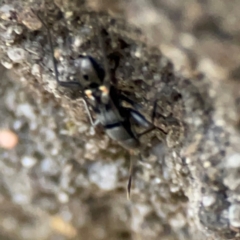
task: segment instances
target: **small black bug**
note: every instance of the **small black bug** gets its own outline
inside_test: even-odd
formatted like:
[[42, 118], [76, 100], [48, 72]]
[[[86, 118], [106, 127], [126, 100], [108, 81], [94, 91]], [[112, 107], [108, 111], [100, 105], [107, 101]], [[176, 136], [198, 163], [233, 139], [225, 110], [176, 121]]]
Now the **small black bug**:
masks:
[[[107, 58], [105, 53], [105, 49], [100, 31], [98, 26], [98, 34], [100, 46], [103, 54], [104, 69], [99, 65], [95, 59], [90, 56], [83, 56], [79, 65], [80, 78], [87, 80], [90, 83], [86, 86], [82, 86], [81, 81], [71, 81], [67, 82], [59, 80], [59, 76], [57, 68], [57, 63], [53, 51], [53, 46], [50, 31], [39, 15], [33, 10], [46, 29], [50, 46], [55, 76], [58, 85], [67, 88], [78, 88], [84, 93], [83, 100], [86, 110], [92, 125], [93, 126], [100, 124], [104, 127], [105, 131], [109, 137], [117, 142], [126, 149], [130, 150], [130, 154], [136, 150], [139, 150], [140, 144], [139, 137], [151, 131], [156, 128], [155, 126], [146, 120], [144, 116], [134, 109], [135, 103], [124, 95], [111, 83], [109, 66], [107, 62]], [[148, 129], [143, 132], [144, 133], [138, 134], [132, 128], [131, 120]], [[128, 197], [130, 196], [131, 182], [133, 169], [131, 160], [127, 190]], [[96, 119], [94, 122], [88, 107], [89, 105], [96, 114]], [[134, 108], [127, 108], [122, 105], [123, 100], [127, 102]]]

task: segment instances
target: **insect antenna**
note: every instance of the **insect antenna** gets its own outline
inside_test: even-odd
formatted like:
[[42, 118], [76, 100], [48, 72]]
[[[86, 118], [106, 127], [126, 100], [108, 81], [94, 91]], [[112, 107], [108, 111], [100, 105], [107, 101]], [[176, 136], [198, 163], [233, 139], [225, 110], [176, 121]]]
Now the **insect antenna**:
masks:
[[130, 154], [130, 160], [129, 173], [129, 177], [127, 187], [127, 198], [130, 202], [131, 194], [131, 187], [132, 181], [133, 167], [132, 154]]
[[142, 156], [140, 152], [136, 153], [138, 152], [134, 150], [130, 150], [129, 152], [130, 154], [130, 159], [129, 172], [129, 176], [127, 186], [127, 198], [130, 202], [131, 198], [131, 191], [133, 175], [135, 174], [136, 170], [136, 164], [139, 159], [142, 160]]
[[102, 30], [99, 25], [99, 20], [98, 20], [100, 17], [98, 13], [97, 18], [98, 18], [96, 24], [98, 40], [100, 46], [101, 52], [102, 50], [103, 62], [105, 72], [105, 76], [103, 81], [103, 85], [107, 87], [108, 89], [110, 86], [110, 70], [108, 62], [107, 63], [106, 49], [105, 45], [103, 41]]

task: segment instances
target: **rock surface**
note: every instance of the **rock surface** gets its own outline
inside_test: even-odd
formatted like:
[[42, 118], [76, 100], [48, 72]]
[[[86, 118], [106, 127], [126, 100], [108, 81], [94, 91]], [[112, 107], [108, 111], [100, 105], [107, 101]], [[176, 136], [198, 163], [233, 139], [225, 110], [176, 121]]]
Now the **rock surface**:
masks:
[[[161, 239], [165, 240], [178, 239], [239, 239], [240, 218], [239, 191], [240, 151], [239, 120], [240, 101], [239, 74], [239, 1], [210, 0], [204, 1], [185, 0], [177, 1], [145, 0], [113, 1], [106, 0], [70, 1], [28, 1], [1, 0], [0, 5], [0, 37], [1, 63], [7, 70], [1, 67], [0, 96], [0, 130], [15, 133], [18, 138], [18, 145], [9, 149], [0, 148], [0, 239], [26, 240], [75, 239]], [[141, 155], [131, 156], [136, 160], [141, 159], [136, 166], [131, 203], [126, 200], [126, 187], [130, 154], [106, 136], [100, 127], [93, 132], [81, 99], [81, 92], [57, 87], [45, 28], [31, 9], [39, 12], [51, 31], [60, 79], [70, 81], [78, 76], [77, 66], [81, 60], [80, 55], [90, 55], [103, 64], [103, 52], [99, 45], [98, 26], [104, 29], [104, 41], [107, 58], [115, 84], [139, 105], [139, 110], [150, 121], [155, 102], [157, 106], [154, 121], [156, 130], [142, 137]], [[135, 126], [140, 133], [144, 129]]]

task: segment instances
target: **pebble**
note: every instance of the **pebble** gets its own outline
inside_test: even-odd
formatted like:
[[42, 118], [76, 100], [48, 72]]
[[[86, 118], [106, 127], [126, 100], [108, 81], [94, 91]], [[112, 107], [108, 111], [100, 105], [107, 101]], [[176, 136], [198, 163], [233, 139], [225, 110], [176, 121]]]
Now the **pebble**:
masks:
[[216, 201], [216, 199], [214, 195], [205, 195], [204, 197], [203, 195], [202, 202], [205, 207], [211, 207]]
[[35, 121], [36, 117], [35, 112], [34, 114], [34, 110], [33, 107], [29, 104], [25, 103], [23, 104], [19, 104], [17, 110], [17, 114], [20, 116], [24, 116], [28, 119], [34, 121]]
[[117, 177], [117, 165], [116, 165], [112, 163], [106, 163], [96, 162], [90, 167], [89, 172], [89, 180], [93, 183], [97, 185], [100, 189], [105, 190], [111, 190], [115, 189], [118, 180]]
[[24, 156], [21, 160], [21, 162], [23, 166], [24, 167], [29, 169], [33, 167], [37, 162], [37, 159], [30, 156]]
[[42, 159], [41, 165], [41, 169], [43, 173], [47, 175], [52, 176], [56, 175], [60, 170], [60, 169], [57, 163], [51, 159], [47, 158], [46, 157], [43, 161]]
[[2, 65], [7, 69], [11, 69], [13, 66], [12, 62], [8, 61], [2, 59], [1, 62]]
[[63, 203], [67, 203], [69, 200], [69, 196], [64, 192], [59, 192], [58, 194], [58, 198], [59, 202]]
[[1, 19], [6, 20], [8, 20], [11, 16], [11, 12], [15, 10], [14, 9], [13, 6], [5, 4], [6, 5], [1, 6], [0, 11], [0, 15]]
[[20, 48], [10, 48], [7, 53], [8, 56], [13, 62], [18, 63], [22, 62], [25, 58], [26, 57], [26, 53], [24, 49]]
[[234, 204], [230, 206], [229, 211], [229, 221], [231, 225], [231, 226], [239, 228], [240, 226], [240, 205], [238, 204]]
[[0, 129], [0, 147], [7, 149], [12, 149], [17, 145], [18, 141], [18, 137], [15, 133], [10, 130], [6, 129]]
[[236, 153], [232, 155], [227, 158], [225, 162], [225, 166], [228, 168], [239, 168], [240, 166], [240, 154], [238, 153]]

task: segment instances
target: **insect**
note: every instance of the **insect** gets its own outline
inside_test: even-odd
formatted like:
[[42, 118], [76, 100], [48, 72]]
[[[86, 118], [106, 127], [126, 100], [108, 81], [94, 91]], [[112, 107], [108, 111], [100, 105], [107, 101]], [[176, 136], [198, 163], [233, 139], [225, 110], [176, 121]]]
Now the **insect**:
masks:
[[[100, 47], [102, 51], [104, 68], [99, 65], [95, 59], [90, 56], [86, 56], [82, 57], [79, 68], [80, 78], [87, 80], [90, 83], [85, 86], [81, 85], [81, 79], [78, 81], [71, 81], [67, 82], [59, 80], [59, 74], [57, 68], [57, 63], [53, 51], [53, 45], [50, 32], [42, 18], [33, 10], [46, 29], [51, 52], [55, 76], [58, 85], [67, 88], [79, 88], [84, 93], [83, 97], [83, 101], [92, 126], [102, 125], [107, 135], [112, 139], [118, 142], [119, 144], [132, 153], [140, 148], [140, 143], [139, 138], [143, 135], [155, 129], [155, 126], [146, 120], [144, 116], [134, 109], [136, 104], [113, 85], [111, 81], [109, 65], [108, 66], [105, 48], [99, 27], [98, 28], [98, 35]], [[132, 176], [133, 169], [131, 160], [130, 165], [127, 191], [128, 199], [130, 195]], [[132, 124], [132, 120], [147, 129], [138, 135], [134, 130]], [[94, 121], [90, 112], [89, 105], [96, 114], [96, 120]], [[133, 107], [126, 107], [122, 105], [123, 101], [127, 102]]]

